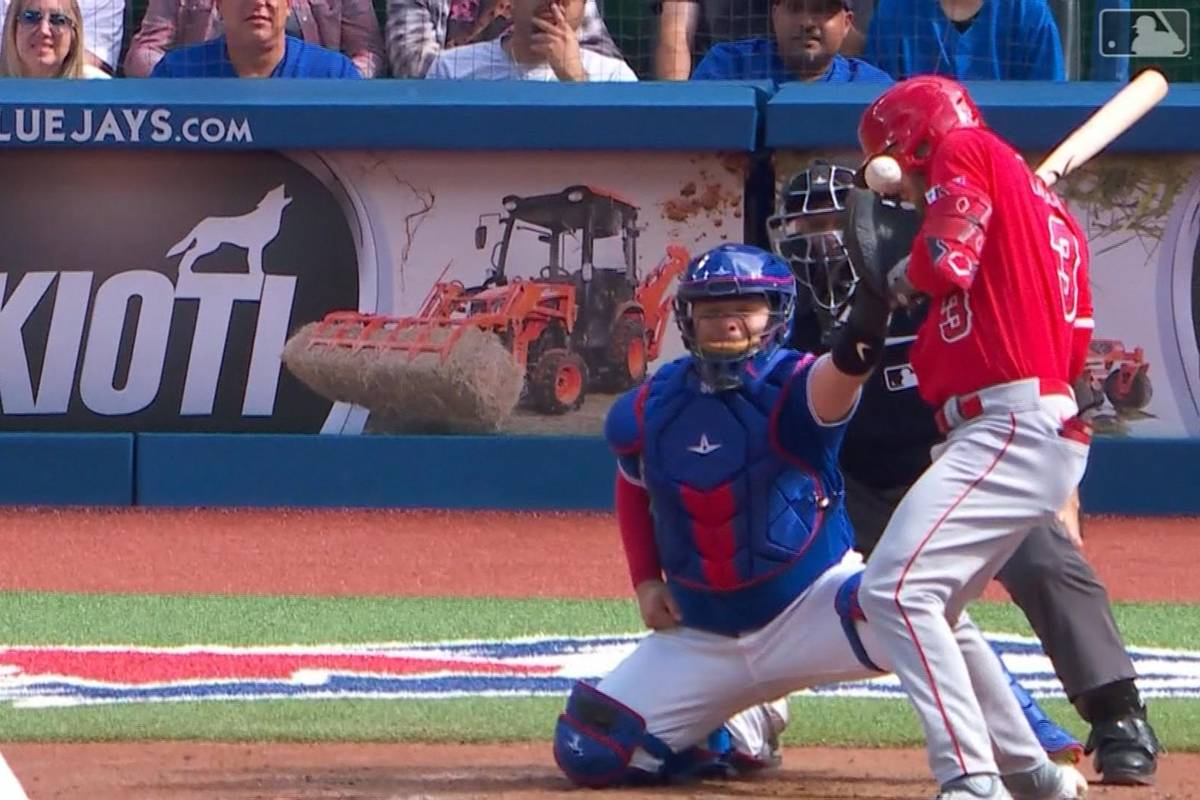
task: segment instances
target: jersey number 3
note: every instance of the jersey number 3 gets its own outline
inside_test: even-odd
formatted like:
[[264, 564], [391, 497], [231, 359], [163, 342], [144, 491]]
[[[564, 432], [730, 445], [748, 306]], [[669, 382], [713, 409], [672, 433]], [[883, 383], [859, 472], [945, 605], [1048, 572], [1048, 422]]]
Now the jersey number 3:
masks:
[[1050, 245], [1057, 256], [1057, 275], [1062, 298], [1064, 318], [1066, 322], [1073, 323], [1076, 319], [1078, 304], [1078, 271], [1081, 261], [1080, 247], [1077, 239], [1064, 219], [1053, 214], [1048, 217]]

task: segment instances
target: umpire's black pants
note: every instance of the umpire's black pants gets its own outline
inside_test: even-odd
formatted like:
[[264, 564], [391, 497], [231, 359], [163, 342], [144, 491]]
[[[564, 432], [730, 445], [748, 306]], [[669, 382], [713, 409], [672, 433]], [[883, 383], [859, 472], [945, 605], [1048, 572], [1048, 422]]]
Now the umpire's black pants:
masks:
[[[1080, 694], [1116, 681], [1136, 678], [1136, 673], [1114, 621], [1106, 589], [1079, 550], [1056, 528], [1060, 523], [1034, 528], [996, 577], [1024, 613], [1041, 642], [1068, 696], [1073, 702]], [[855, 532], [858, 549], [868, 558], [908, 487], [876, 490], [845, 475], [847, 510]]]

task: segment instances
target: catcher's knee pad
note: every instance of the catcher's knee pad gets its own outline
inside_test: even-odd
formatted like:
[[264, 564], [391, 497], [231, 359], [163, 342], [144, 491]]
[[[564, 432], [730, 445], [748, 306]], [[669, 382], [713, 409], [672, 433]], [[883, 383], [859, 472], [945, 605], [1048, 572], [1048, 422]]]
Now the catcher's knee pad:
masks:
[[882, 673], [886, 672], [875, 663], [869, 656], [856, 627], [857, 622], [867, 620], [859, 599], [859, 593], [863, 572], [859, 571], [843, 582], [835, 596], [835, 608], [841, 620], [844, 633], [857, 660], [867, 669]]
[[554, 737], [554, 754], [556, 762], [565, 775], [576, 784], [597, 787], [656, 779], [657, 775], [629, 766], [634, 753], [639, 747], [664, 764], [673, 760], [671, 750], [658, 739], [648, 734], [642, 717], [614, 699], [585, 683], [576, 683], [568, 699], [565, 711], [559, 716]]

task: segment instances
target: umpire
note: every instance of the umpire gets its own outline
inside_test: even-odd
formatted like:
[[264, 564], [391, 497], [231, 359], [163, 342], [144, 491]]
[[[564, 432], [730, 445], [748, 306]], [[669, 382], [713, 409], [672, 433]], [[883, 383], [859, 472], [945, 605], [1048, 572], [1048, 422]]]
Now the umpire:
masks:
[[[1094, 768], [1108, 784], [1153, 785], [1159, 746], [1135, 684], [1136, 673], [1113, 619], [1106, 589], [1058, 521], [1033, 530], [997, 576], [1037, 633], [1072, 704], [1091, 728], [1085, 751], [1094, 754]], [[930, 448], [941, 439], [932, 410], [919, 399], [908, 354], [925, 309], [911, 306], [894, 312], [883, 362], [865, 386], [859, 408], [847, 431], [841, 456], [849, 512], [859, 549], [869, 557], [903, 495], [930, 464]], [[858, 282], [858, 275], [846, 252], [842, 233], [848, 222], [845, 205], [856, 174], [851, 169], [818, 161], [787, 179], [780, 193], [777, 212], [767, 223], [774, 251], [789, 261], [798, 283], [798, 306], [808, 299], [808, 312], [798, 309], [791, 347], [822, 353]], [[879, 230], [879, 252], [897, 258], [906, 254], [920, 221], [917, 213], [896, 207], [887, 211], [894, 224]]]

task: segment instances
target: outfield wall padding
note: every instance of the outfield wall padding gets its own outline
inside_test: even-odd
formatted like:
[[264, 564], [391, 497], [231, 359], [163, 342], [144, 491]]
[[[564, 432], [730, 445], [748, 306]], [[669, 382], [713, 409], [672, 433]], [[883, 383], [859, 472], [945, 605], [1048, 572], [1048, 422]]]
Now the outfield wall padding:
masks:
[[615, 466], [602, 439], [584, 437], [465, 436], [461, 437], [208, 434], [144, 434], [138, 436], [137, 498], [142, 506], [256, 506], [379, 507], [552, 510], [559, 509], [609, 509], [612, 503]]
[[[148, 506], [243, 506], [372, 507], [531, 510], [611, 510], [615, 461], [602, 439], [589, 437], [466, 436], [462, 437], [203, 434], [142, 434], [137, 437], [136, 502]], [[1091, 513], [1154, 515], [1200, 515], [1200, 494], [1192, 487], [1200, 466], [1200, 440], [1097, 440], [1082, 489], [1084, 508]]]
[[13, 505], [86, 506], [127, 506], [133, 503], [134, 463], [134, 435], [121, 433], [37, 433], [0, 433], [0, 504]]
[[1195, 485], [1200, 472], [1200, 439], [1135, 439], [1105, 438], [1094, 441], [1088, 467], [1081, 489], [1083, 508], [1094, 513], [1155, 516], [1200, 515], [1200, 494]]

